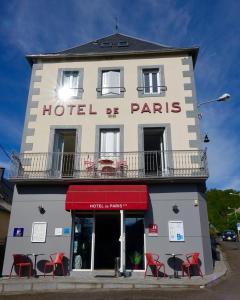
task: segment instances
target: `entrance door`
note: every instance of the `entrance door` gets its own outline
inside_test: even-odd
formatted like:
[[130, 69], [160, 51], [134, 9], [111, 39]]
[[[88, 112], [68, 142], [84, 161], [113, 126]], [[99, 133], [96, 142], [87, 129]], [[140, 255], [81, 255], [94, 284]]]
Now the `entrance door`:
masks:
[[131, 269], [135, 270], [138, 269], [143, 270], [144, 268], [144, 218], [143, 214], [139, 214], [127, 213], [125, 215], [125, 226], [126, 246], [125, 244], [126, 250], [126, 269]]
[[164, 128], [144, 128], [144, 152], [145, 174], [148, 175], [161, 175], [163, 168], [164, 160], [163, 156], [164, 152], [163, 141], [163, 136]]
[[119, 240], [120, 234], [120, 213], [116, 214], [112, 214], [110, 215], [106, 214], [102, 214], [96, 215], [95, 222], [95, 250], [94, 269], [114, 269], [114, 263], [116, 257], [120, 257], [120, 244]]
[[60, 129], [55, 131], [53, 154], [52, 169], [55, 176], [70, 177], [73, 175], [74, 165], [75, 154], [76, 134], [76, 130], [60, 130]]

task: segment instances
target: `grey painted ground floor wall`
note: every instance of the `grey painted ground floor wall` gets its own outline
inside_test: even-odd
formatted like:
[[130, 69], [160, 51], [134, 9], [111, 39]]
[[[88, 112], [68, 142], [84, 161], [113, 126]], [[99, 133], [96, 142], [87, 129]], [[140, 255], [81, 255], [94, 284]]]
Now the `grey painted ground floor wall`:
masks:
[[[205, 184], [190, 183], [186, 184], [182, 183], [161, 183], [148, 185], [149, 197], [149, 209], [144, 213], [145, 233], [145, 250], [151, 252], [160, 254], [160, 258], [166, 265], [168, 274], [172, 272], [168, 265], [168, 258], [165, 253], [183, 253], [200, 252], [201, 268], [204, 274], [209, 274], [213, 272], [210, 241], [208, 230], [208, 222], [206, 202], [202, 191]], [[58, 251], [64, 251], [66, 259], [65, 263], [71, 266], [72, 246], [72, 212], [65, 211], [65, 203], [67, 186], [59, 185], [17, 185], [15, 188], [12, 206], [12, 210], [8, 234], [3, 271], [3, 275], [9, 275], [13, 260], [12, 255], [19, 253], [25, 254], [32, 253], [45, 254], [38, 257], [38, 272], [43, 271], [43, 265], [46, 260], [49, 260], [49, 254]], [[184, 225], [184, 230], [185, 240], [181, 242], [169, 242], [168, 222], [175, 220], [182, 221]], [[32, 225], [33, 222], [47, 222], [47, 234], [45, 243], [31, 243]], [[149, 236], [148, 228], [150, 224], [158, 224], [158, 236]], [[13, 232], [14, 228], [24, 228], [24, 232], [22, 237], [14, 237]], [[55, 235], [55, 228], [70, 228], [69, 232], [66, 232], [59, 236]], [[46, 212], [44, 214], [40, 214], [38, 207], [43, 206]], [[176, 204], [178, 208], [178, 212], [174, 212], [173, 207]]]

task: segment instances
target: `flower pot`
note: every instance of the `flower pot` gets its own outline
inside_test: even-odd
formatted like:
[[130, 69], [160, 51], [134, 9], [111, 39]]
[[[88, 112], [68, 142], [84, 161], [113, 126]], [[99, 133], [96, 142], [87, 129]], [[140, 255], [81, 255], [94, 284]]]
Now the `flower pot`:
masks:
[[133, 268], [134, 270], [138, 270], [140, 267], [140, 265], [138, 264], [133, 264]]

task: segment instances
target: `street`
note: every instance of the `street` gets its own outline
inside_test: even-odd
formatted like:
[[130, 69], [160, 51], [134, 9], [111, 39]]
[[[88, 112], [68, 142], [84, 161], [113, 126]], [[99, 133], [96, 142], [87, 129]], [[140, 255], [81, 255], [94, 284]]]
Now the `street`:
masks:
[[240, 289], [239, 285], [240, 279], [240, 243], [230, 242], [222, 242], [222, 244], [230, 269], [226, 278], [222, 280], [218, 283], [210, 287], [202, 289], [185, 290], [175, 289], [170, 290], [165, 288], [152, 290], [80, 290], [72, 292], [67, 291], [65, 292], [57, 292], [22, 295], [12, 295], [0, 296], [0, 300], [56, 300], [54, 299], [61, 300], [69, 299], [73, 300], [82, 299], [94, 300], [101, 299], [108, 300], [112, 299], [117, 300], [119, 299], [124, 300], [131, 300], [135, 299], [142, 300], [155, 300], [186, 299], [184, 300], [191, 299], [198, 300], [202, 299], [207, 300], [236, 300], [240, 299]]

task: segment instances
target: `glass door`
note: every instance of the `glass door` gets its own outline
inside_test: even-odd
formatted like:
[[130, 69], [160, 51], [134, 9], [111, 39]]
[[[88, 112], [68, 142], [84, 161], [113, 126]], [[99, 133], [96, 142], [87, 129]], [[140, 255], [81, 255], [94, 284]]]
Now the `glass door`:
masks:
[[100, 213], [95, 215], [95, 246], [94, 265], [94, 269], [100, 269], [105, 270], [110, 269], [114, 269], [115, 261], [116, 257], [120, 257], [120, 244], [119, 240], [120, 234], [120, 216], [119, 212], [115, 213], [108, 214], [104, 213]]
[[91, 215], [82, 215], [78, 214], [74, 216], [74, 224], [73, 229], [74, 227], [73, 240], [73, 251], [72, 268], [75, 269], [91, 269], [92, 238], [93, 230], [93, 216]]
[[162, 170], [164, 158], [163, 157], [164, 152], [163, 145], [163, 132], [164, 132], [163, 128], [144, 128], [144, 153], [145, 175], [153, 176], [157, 176], [162, 174]]
[[125, 249], [126, 265], [126, 269], [135, 270], [144, 270], [144, 215], [126, 213], [125, 216]]
[[55, 176], [60, 177], [61, 173], [62, 165], [62, 159], [64, 148], [64, 136], [59, 132], [57, 132], [55, 133], [53, 150], [52, 165], [52, 170], [53, 176]]
[[56, 129], [55, 132], [53, 151], [52, 168], [52, 172], [54, 176], [61, 177], [71, 177], [73, 176], [74, 168], [75, 154], [76, 140], [76, 130], [68, 130]]

